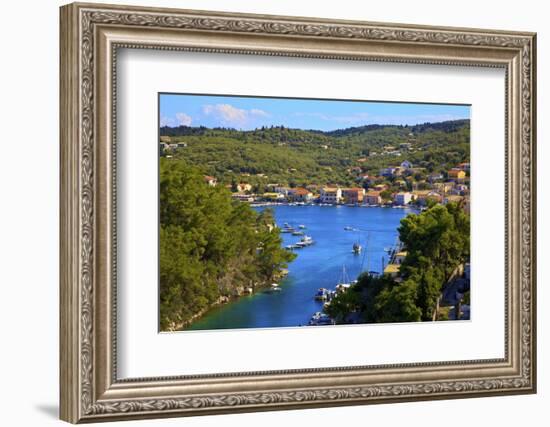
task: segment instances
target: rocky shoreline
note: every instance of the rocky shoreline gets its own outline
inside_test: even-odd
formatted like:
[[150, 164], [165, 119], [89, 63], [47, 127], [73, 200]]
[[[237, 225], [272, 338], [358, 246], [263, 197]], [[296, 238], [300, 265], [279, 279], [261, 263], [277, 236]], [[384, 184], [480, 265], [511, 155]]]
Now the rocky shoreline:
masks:
[[[241, 297], [247, 295], [251, 295], [263, 289], [268, 289], [272, 281], [259, 284], [254, 284], [250, 287], [239, 286], [235, 288], [232, 295], [222, 295], [213, 303], [198, 312], [185, 321], [177, 324], [171, 325], [171, 327], [167, 329], [167, 332], [172, 332], [185, 330], [189, 326], [195, 321], [202, 317], [213, 309], [221, 305], [235, 301]], [[272, 280], [279, 280], [285, 277], [288, 273], [288, 269], [282, 269]]]

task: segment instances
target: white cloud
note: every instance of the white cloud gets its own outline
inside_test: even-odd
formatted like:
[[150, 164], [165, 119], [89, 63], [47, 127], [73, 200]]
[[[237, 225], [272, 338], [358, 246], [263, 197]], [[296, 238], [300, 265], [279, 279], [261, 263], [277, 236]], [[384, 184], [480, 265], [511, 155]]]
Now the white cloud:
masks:
[[160, 127], [166, 126], [173, 127], [182, 125], [186, 126], [190, 126], [192, 123], [192, 117], [184, 113], [180, 112], [175, 114], [175, 118], [167, 116], [161, 116], [160, 121]]
[[237, 108], [229, 104], [218, 104], [214, 105], [204, 105], [203, 110], [204, 114], [214, 116], [220, 120], [225, 124], [240, 125], [244, 125], [247, 120], [247, 111], [242, 109]]
[[247, 110], [238, 108], [228, 104], [214, 104], [216, 105], [206, 104], [208, 105], [203, 105], [202, 110], [205, 115], [212, 116], [221, 122], [221, 124], [240, 127], [245, 126], [248, 122], [254, 118], [263, 117], [270, 117], [269, 113], [259, 109], [253, 109]]
[[161, 127], [168, 126], [174, 126], [175, 122], [174, 119], [166, 116], [162, 116], [160, 119], [160, 125]]
[[270, 115], [270, 114], [260, 109], [251, 109], [249, 111], [251, 115], [262, 117], [269, 117]]
[[176, 113], [176, 119], [178, 123], [178, 125], [189, 126], [191, 126], [192, 122], [192, 117], [182, 112], [178, 112], [180, 113]]

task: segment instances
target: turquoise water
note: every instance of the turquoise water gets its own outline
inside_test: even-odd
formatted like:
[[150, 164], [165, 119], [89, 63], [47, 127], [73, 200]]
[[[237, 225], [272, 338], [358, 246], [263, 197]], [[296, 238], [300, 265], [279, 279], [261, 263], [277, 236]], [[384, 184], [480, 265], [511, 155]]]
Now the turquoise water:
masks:
[[[282, 290], [277, 293], [259, 292], [250, 296], [244, 296], [231, 303], [214, 308], [187, 328], [195, 330], [305, 326], [314, 312], [322, 310], [322, 303], [314, 300], [315, 292], [321, 287], [333, 289], [341, 278], [344, 265], [349, 279], [354, 281], [362, 271], [382, 271], [383, 258], [387, 264], [388, 256], [384, 249], [395, 245], [400, 220], [412, 210], [406, 209], [349, 207], [345, 206], [272, 206], [277, 224], [282, 227], [285, 222], [297, 228], [301, 224], [306, 226], [305, 233], [314, 239], [315, 244], [295, 251], [299, 255], [288, 267], [289, 275], [279, 283]], [[284, 246], [297, 242], [301, 237], [283, 233]], [[358, 241], [363, 247], [363, 251], [358, 256], [352, 252], [353, 244]], [[354, 231], [345, 231], [343, 227], [352, 227]]]

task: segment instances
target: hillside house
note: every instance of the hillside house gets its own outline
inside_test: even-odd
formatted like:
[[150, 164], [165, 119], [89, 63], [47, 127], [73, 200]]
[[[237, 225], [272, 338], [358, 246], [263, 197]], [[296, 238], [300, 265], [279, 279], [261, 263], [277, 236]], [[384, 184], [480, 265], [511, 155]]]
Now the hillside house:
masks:
[[413, 196], [412, 193], [408, 192], [400, 192], [395, 194], [394, 199], [394, 203], [397, 205], [403, 206], [408, 204], [413, 200]]
[[381, 176], [386, 177], [390, 177], [394, 175], [397, 169], [396, 167], [386, 167], [388, 168], [384, 168], [380, 169], [379, 174]]
[[238, 193], [250, 192], [252, 189], [252, 185], [247, 183], [241, 183], [237, 184], [236, 188]]
[[448, 171], [448, 177], [450, 180], [454, 180], [456, 182], [460, 182], [464, 180], [466, 176], [466, 172], [464, 170], [456, 168], [454, 168]]
[[395, 279], [396, 278], [399, 276], [400, 269], [400, 265], [398, 264], [388, 264], [384, 269], [384, 275], [389, 275], [390, 277]]
[[412, 163], [407, 160], [404, 160], [400, 165], [401, 168], [407, 170], [413, 168], [413, 167]]
[[457, 195], [448, 195], [450, 196], [446, 196], [443, 201], [443, 204], [452, 203], [461, 203], [464, 198], [463, 196]]
[[338, 204], [342, 199], [342, 192], [340, 188], [336, 187], [323, 187], [320, 192], [320, 202], [327, 204]]
[[365, 191], [363, 188], [347, 188], [342, 190], [342, 196], [345, 202], [345, 203], [352, 204], [359, 204], [363, 202]]
[[381, 191], [369, 191], [364, 195], [364, 200], [365, 204], [370, 205], [378, 205], [382, 203], [382, 198], [380, 195]]
[[290, 193], [289, 192], [291, 189], [285, 186], [278, 185], [272, 188], [275, 193], [283, 194], [282, 195], [286, 196]]
[[439, 203], [443, 200], [440, 194], [432, 190], [418, 190], [412, 192], [414, 200], [420, 205], [422, 206], [426, 206], [429, 200]]
[[439, 193], [444, 194], [450, 193], [454, 188], [455, 186], [455, 182], [451, 181], [447, 181], [449, 182], [440, 183], [436, 183], [432, 185], [435, 190], [436, 188]]
[[434, 182], [443, 180], [444, 178], [443, 174], [439, 173], [433, 173], [428, 176], [428, 181], [432, 183]]
[[299, 187], [292, 189], [291, 189], [288, 194], [289, 201], [290, 200], [294, 202], [309, 202], [313, 199], [313, 195], [311, 191], [307, 190], [306, 188]]
[[453, 194], [460, 195], [466, 195], [469, 193], [469, 189], [467, 185], [463, 184], [457, 184], [451, 193]]
[[217, 180], [216, 178], [211, 176], [205, 175], [204, 178], [205, 183], [213, 187], [217, 185]]

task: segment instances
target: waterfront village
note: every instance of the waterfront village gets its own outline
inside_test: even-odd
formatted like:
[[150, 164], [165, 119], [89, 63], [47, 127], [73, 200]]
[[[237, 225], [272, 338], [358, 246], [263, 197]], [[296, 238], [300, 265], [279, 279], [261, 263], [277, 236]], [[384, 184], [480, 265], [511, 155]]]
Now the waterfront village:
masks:
[[[390, 144], [381, 142], [373, 148], [351, 151], [359, 142], [351, 131], [341, 135], [320, 136], [316, 133], [276, 128], [252, 131], [254, 138], [261, 138], [261, 143], [241, 132], [223, 129], [215, 130], [183, 129], [181, 135], [160, 135], [160, 155], [166, 159], [164, 165], [197, 165], [197, 183], [202, 179], [207, 189], [227, 188], [226, 197], [253, 207], [301, 206], [344, 207], [351, 209], [406, 209], [396, 241], [383, 247], [382, 267], [371, 271], [367, 254], [370, 250], [368, 231], [357, 228], [355, 224], [344, 224], [342, 232], [350, 234], [349, 256], [358, 256], [361, 274], [356, 279], [346, 276], [344, 259], [341, 277], [331, 285], [318, 280], [311, 288], [311, 298], [318, 303], [317, 310], [308, 312], [306, 324], [314, 326], [341, 324], [449, 320], [466, 320], [470, 318], [470, 266], [469, 262], [470, 164], [464, 142], [468, 136], [460, 133], [466, 124], [449, 122], [411, 129], [391, 128], [372, 128], [373, 138], [393, 138], [392, 132], [405, 135], [409, 142], [394, 141]], [[279, 271], [267, 278], [233, 285], [230, 291], [219, 291], [221, 296], [189, 318], [194, 320], [212, 306], [229, 302], [234, 298], [259, 292], [283, 296], [286, 290], [277, 283], [289, 272], [281, 261]], [[276, 227], [287, 236], [299, 236], [297, 242], [285, 237], [282, 249], [286, 249], [291, 260], [298, 255], [295, 251], [315, 251], [322, 241], [315, 236], [308, 236], [310, 224], [286, 218]], [[338, 137], [347, 143], [335, 148]], [[330, 148], [334, 153], [329, 157], [322, 153]], [[286, 147], [287, 141], [295, 141], [292, 149]], [[423, 232], [437, 240], [422, 238]], [[271, 223], [266, 225], [271, 232], [275, 224]], [[437, 227], [437, 221], [443, 221], [444, 227]], [[317, 144], [317, 138], [325, 138], [322, 143]], [[284, 156], [278, 150], [288, 151]]]
[[[459, 163], [445, 173], [434, 173], [426, 175], [425, 169], [414, 167], [411, 162], [404, 160], [399, 165], [382, 168], [377, 176], [366, 174], [359, 168], [352, 168], [347, 171], [355, 174], [357, 185], [352, 187], [342, 187], [338, 185], [323, 185], [311, 184], [303, 186], [291, 187], [275, 183], [267, 184], [263, 193], [254, 192], [254, 187], [245, 181], [225, 186], [231, 190], [234, 199], [256, 206], [267, 206], [283, 204], [294, 206], [312, 205], [325, 206], [343, 205], [357, 207], [415, 208], [420, 211], [435, 204], [457, 203], [466, 214], [470, 214], [470, 162]], [[470, 264], [467, 262], [459, 266], [442, 289], [436, 312], [440, 318], [456, 320], [468, 320], [470, 316], [469, 298], [470, 280]], [[332, 300], [347, 291], [356, 281], [346, 280], [344, 271], [344, 276], [334, 289], [320, 288], [313, 298], [323, 303], [323, 310], [312, 315], [309, 325], [314, 326], [337, 324], [327, 312]], [[387, 249], [389, 261], [383, 268], [383, 274], [398, 283], [402, 281], [400, 274], [400, 266], [408, 254], [401, 243], [397, 242], [395, 246]], [[311, 245], [314, 241], [307, 235], [295, 245], [289, 245], [286, 249], [298, 249]], [[304, 230], [295, 230], [286, 223], [281, 232], [291, 232], [296, 235], [304, 235]], [[218, 185], [214, 176], [204, 176], [205, 182], [212, 187]], [[281, 290], [276, 283], [267, 292], [275, 292]], [[353, 316], [348, 316], [344, 323], [354, 323]], [[353, 251], [360, 251], [361, 247], [354, 246]], [[468, 293], [468, 302], [464, 298], [464, 293]], [[243, 178], [251, 175], [243, 173]]]
[[[398, 165], [380, 169], [378, 176], [364, 173], [360, 167], [350, 168], [348, 172], [355, 175], [356, 186], [344, 187], [334, 184], [323, 185], [313, 184], [291, 187], [276, 183], [269, 183], [262, 187], [267, 191], [261, 193], [255, 192], [259, 187], [248, 183], [244, 178], [242, 182], [226, 185], [232, 192], [232, 198], [255, 205], [284, 204], [298, 205], [315, 204], [327, 206], [344, 204], [350, 206], [373, 207], [400, 207], [415, 206], [421, 208], [427, 206], [430, 202], [444, 204], [451, 202], [459, 203], [468, 214], [470, 207], [470, 185], [469, 181], [470, 163], [461, 163], [444, 173], [434, 173], [426, 175], [425, 169], [414, 167], [410, 162], [405, 160]], [[219, 183], [214, 176], [204, 176], [205, 182], [212, 187]], [[241, 174], [242, 178], [250, 177], [250, 174]]]

